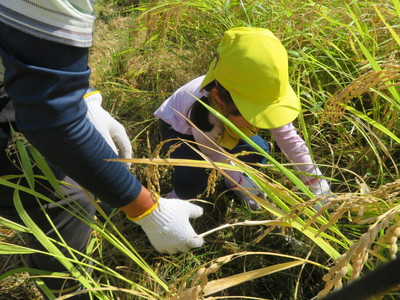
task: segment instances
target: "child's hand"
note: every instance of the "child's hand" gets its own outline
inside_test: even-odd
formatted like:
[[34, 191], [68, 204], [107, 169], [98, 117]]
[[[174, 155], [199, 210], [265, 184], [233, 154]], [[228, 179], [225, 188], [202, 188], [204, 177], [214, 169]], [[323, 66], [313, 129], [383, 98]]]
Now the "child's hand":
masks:
[[310, 191], [316, 196], [321, 198], [321, 200], [314, 205], [314, 209], [318, 210], [324, 205], [328, 202], [331, 197], [335, 196], [331, 194], [331, 190], [330, 187], [328, 183], [325, 179], [321, 179], [314, 181], [309, 187]]
[[248, 206], [251, 210], [258, 210], [261, 208], [260, 204], [253, 199], [253, 198], [238, 187], [239, 185], [246, 190], [252, 194], [258, 197], [266, 199], [265, 198], [267, 197], [263, 190], [254, 183], [250, 178], [245, 175], [240, 175], [240, 179], [237, 185], [233, 185], [230, 183], [226, 182], [227, 187], [233, 189], [235, 193], [238, 197], [241, 200], [245, 201]]
[[329, 186], [328, 182], [324, 179], [319, 179], [311, 184], [309, 188], [312, 193], [316, 196], [327, 195], [331, 194], [330, 186]]

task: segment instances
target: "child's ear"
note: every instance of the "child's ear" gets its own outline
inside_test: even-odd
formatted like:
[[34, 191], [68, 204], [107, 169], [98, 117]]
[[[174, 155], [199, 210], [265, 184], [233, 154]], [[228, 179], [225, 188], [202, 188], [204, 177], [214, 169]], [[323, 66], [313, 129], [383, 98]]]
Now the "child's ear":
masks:
[[222, 106], [225, 106], [225, 104], [223, 100], [219, 97], [219, 93], [217, 88], [215, 87], [213, 87], [210, 92], [211, 94], [211, 95], [216, 102]]

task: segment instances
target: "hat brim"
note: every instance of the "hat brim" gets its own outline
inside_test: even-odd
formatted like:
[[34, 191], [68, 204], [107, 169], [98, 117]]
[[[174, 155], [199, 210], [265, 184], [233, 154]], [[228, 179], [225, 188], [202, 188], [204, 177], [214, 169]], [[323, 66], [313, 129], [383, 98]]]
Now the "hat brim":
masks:
[[286, 93], [282, 98], [271, 103], [264, 105], [254, 104], [242, 99], [237, 95], [231, 95], [238, 109], [242, 115], [249, 123], [258, 128], [269, 129], [277, 128], [288, 124], [297, 118], [300, 112], [301, 107], [299, 99], [290, 85], [288, 83]]
[[216, 58], [214, 58], [209, 67], [209, 69], [202, 82], [200, 87], [203, 88], [214, 80], [216, 79], [214, 73], [214, 69]]
[[[249, 123], [258, 128], [265, 129], [270, 129], [277, 128], [290, 123], [298, 117], [301, 107], [299, 99], [291, 86], [288, 84], [285, 96], [271, 104], [261, 105], [249, 103], [249, 102], [237, 95], [230, 93], [238, 109], [242, 115]], [[212, 66], [216, 63], [213, 61], [210, 66], [209, 70], [206, 75], [201, 84], [202, 88], [216, 79], [214, 73], [214, 69]]]

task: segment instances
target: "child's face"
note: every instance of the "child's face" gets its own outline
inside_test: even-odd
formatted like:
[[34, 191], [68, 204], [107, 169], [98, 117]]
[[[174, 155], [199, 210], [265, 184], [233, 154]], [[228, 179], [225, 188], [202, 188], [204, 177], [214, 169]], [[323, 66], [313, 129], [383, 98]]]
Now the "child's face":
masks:
[[217, 102], [221, 105], [222, 109], [224, 112], [224, 116], [232, 122], [235, 126], [240, 127], [248, 127], [252, 125], [242, 116], [237, 108], [233, 103], [229, 105], [228, 105], [219, 97], [217, 89], [214, 87], [211, 91], [212, 95]]
[[241, 115], [231, 114], [230, 114], [228, 113], [226, 116], [235, 126], [240, 127], [248, 127], [252, 125]]

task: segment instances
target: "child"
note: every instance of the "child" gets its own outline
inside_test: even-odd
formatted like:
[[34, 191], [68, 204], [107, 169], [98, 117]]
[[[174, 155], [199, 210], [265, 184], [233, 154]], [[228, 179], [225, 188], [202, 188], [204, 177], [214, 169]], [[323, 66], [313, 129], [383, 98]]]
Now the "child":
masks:
[[[196, 78], [180, 88], [159, 107], [154, 114], [160, 121], [160, 130], [163, 140], [174, 138], [182, 138], [198, 143], [200, 151], [215, 162], [227, 162], [227, 157], [212, 150], [217, 148], [209, 139], [215, 142], [231, 153], [237, 153], [243, 151], [255, 151], [249, 144], [245, 142], [201, 104], [196, 98], [200, 99], [211, 106], [222, 114], [263, 149], [268, 152], [268, 143], [255, 133], [258, 128], [269, 129], [279, 147], [292, 162], [298, 164], [297, 168], [301, 171], [316, 176], [308, 177], [300, 174], [300, 179], [309, 186], [314, 195], [330, 194], [330, 188], [326, 180], [318, 177], [322, 174], [312, 162], [308, 148], [293, 126], [292, 121], [298, 116], [300, 109], [299, 99], [289, 84], [287, 52], [278, 39], [268, 29], [239, 27], [226, 31], [215, 56], [206, 75]], [[207, 174], [204, 169], [192, 167], [175, 167], [173, 177], [174, 190], [169, 193], [169, 197], [185, 199], [191, 198], [203, 192], [207, 184]], [[228, 174], [235, 182], [225, 179], [228, 188], [233, 188], [238, 185], [248, 188], [250, 192], [257, 195], [254, 183], [240, 172], [231, 170]], [[187, 145], [182, 145], [171, 154], [171, 158], [192, 159], [202, 159], [202, 157]], [[259, 209], [259, 204], [246, 194], [236, 189], [236, 194], [247, 203], [252, 210]], [[265, 163], [265, 157], [255, 154], [240, 156], [242, 161]], [[191, 120], [196, 127], [192, 126], [181, 114]], [[170, 146], [179, 141], [173, 140], [166, 144]]]

